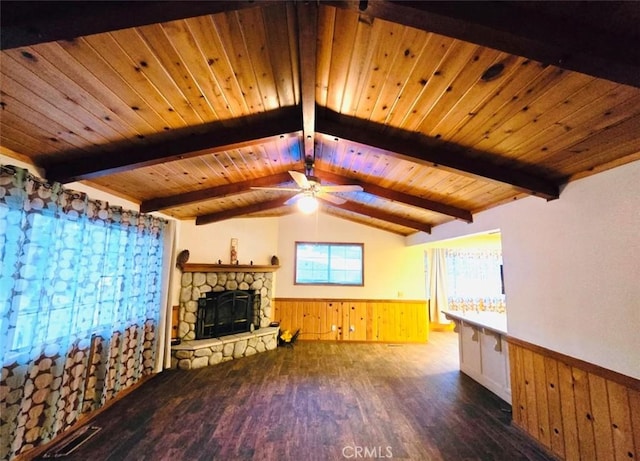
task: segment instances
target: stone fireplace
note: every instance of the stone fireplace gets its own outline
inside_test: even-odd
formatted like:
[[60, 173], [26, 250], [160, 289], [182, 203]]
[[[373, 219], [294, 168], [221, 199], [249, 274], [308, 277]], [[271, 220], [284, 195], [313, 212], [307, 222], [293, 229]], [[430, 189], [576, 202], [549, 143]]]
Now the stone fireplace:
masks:
[[[279, 266], [253, 266], [197, 264], [185, 264], [182, 268], [178, 331], [181, 343], [171, 347], [172, 367], [187, 370], [216, 365], [225, 361], [237, 359], [277, 348], [279, 328], [269, 326], [271, 322], [274, 272]], [[198, 333], [198, 329], [209, 329], [213, 318], [198, 312], [200, 306], [206, 305], [208, 299], [216, 299], [221, 296], [226, 306], [229, 298], [234, 302], [239, 299], [239, 312], [232, 315], [234, 321], [242, 324], [242, 332], [234, 327], [226, 327], [221, 331], [206, 330], [204, 336]], [[243, 305], [245, 297], [252, 306]], [[198, 321], [199, 317], [204, 320], [204, 326]], [[249, 302], [249, 294], [253, 298]]]
[[271, 304], [273, 289], [273, 272], [261, 272], [248, 270], [240, 271], [223, 270], [216, 271], [214, 265], [209, 271], [199, 272], [182, 272], [178, 331], [180, 339], [186, 341], [196, 340], [196, 326], [198, 318], [198, 301], [206, 298], [207, 293], [214, 292], [237, 291], [235, 290], [253, 291], [259, 300], [255, 305], [254, 319], [255, 328], [268, 326], [271, 322], [272, 309]]

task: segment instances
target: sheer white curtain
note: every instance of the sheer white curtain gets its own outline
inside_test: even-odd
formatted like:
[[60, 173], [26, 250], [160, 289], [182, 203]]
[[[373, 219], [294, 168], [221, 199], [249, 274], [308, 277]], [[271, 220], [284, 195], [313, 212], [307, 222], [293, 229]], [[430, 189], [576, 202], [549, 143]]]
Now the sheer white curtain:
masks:
[[429, 319], [432, 324], [447, 324], [451, 322], [444, 316], [443, 311], [448, 310], [448, 291], [447, 287], [448, 283], [447, 277], [446, 256], [446, 250], [439, 248], [427, 249], [426, 255], [427, 259], [427, 269], [428, 283], [427, 281], [429, 304]]
[[434, 248], [426, 250], [427, 286], [429, 302], [430, 318], [431, 324], [445, 324], [449, 323], [442, 311], [480, 312], [486, 311], [502, 313], [506, 312], [505, 299], [502, 288], [502, 278], [501, 273], [502, 257], [500, 249], [457, 249]]

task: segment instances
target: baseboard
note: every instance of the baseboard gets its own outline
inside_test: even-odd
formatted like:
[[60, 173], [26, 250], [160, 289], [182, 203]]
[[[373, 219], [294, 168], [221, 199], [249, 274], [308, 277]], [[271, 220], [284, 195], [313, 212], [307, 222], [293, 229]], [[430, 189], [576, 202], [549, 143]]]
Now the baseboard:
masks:
[[455, 327], [455, 323], [451, 322], [447, 324], [433, 323], [429, 323], [429, 328], [431, 331], [446, 332], [453, 331]]
[[31, 461], [47, 452], [51, 448], [68, 438], [72, 437], [75, 432], [84, 426], [88, 424], [101, 413], [109, 408], [115, 403], [129, 394], [151, 379], [156, 376], [155, 372], [154, 374], [143, 377], [135, 384], [119, 393], [101, 407], [89, 413], [84, 414], [79, 417], [79, 420], [62, 433], [46, 443], [36, 447], [24, 453], [21, 453], [14, 458], [14, 461]]

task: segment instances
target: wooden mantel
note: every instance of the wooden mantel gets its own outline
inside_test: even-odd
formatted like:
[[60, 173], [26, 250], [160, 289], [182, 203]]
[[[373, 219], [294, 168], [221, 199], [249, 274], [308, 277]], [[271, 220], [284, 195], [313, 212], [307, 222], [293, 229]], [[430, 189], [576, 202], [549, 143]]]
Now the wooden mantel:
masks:
[[183, 265], [182, 272], [260, 272], [274, 272], [281, 266], [277, 265], [242, 265], [220, 264], [188, 263]]

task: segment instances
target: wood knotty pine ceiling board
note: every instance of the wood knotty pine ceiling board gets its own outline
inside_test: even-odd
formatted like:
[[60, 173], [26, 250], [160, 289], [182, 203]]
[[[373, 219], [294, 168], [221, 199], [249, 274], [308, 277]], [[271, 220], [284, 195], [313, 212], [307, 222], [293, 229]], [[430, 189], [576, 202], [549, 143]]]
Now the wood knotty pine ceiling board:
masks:
[[304, 156], [315, 156], [315, 174], [326, 184], [361, 184], [365, 191], [344, 193], [345, 205], [323, 204], [323, 212], [404, 235], [457, 219], [471, 222], [474, 213], [532, 194], [546, 200], [558, 199], [563, 183], [640, 159], [640, 91], [639, 2], [398, 2], [394, 1], [246, 2], [1, 2], [0, 146], [3, 153], [45, 169], [48, 180], [66, 182], [77, 180], [140, 203], [143, 211], [160, 210], [173, 217], [205, 223], [240, 216], [280, 216], [293, 210], [282, 203], [292, 194], [254, 190], [250, 186], [293, 185], [287, 170], [304, 171]]

